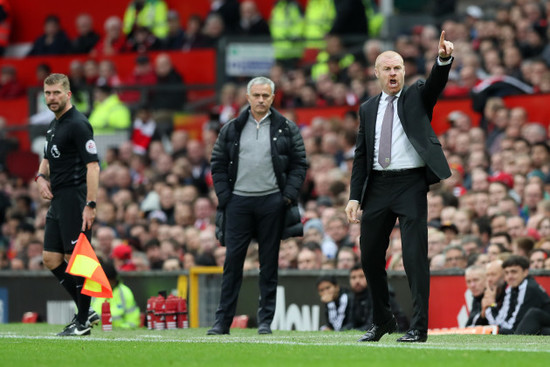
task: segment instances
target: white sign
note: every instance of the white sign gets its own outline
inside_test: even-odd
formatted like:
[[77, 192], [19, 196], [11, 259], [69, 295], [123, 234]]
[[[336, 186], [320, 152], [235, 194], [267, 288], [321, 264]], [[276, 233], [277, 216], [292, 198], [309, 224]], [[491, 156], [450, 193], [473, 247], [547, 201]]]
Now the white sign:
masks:
[[287, 309], [286, 302], [285, 289], [282, 285], [277, 287], [276, 304], [276, 309], [274, 318], [271, 324], [271, 328], [277, 330], [317, 331], [319, 330], [320, 308], [318, 305], [302, 305], [301, 309], [295, 304], [290, 304]]
[[273, 46], [269, 43], [231, 43], [227, 46], [226, 53], [226, 73], [230, 76], [250, 76], [267, 75], [275, 62]]

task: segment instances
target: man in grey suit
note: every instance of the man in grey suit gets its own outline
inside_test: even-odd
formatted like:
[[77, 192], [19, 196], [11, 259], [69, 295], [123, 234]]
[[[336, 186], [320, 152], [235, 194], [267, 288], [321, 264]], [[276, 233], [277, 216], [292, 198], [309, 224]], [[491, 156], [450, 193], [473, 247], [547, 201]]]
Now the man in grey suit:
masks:
[[410, 328], [405, 335], [399, 338], [398, 342], [423, 342], [427, 340], [430, 273], [427, 252], [427, 193], [430, 185], [448, 177], [451, 173], [440, 143], [431, 126], [433, 109], [446, 84], [452, 61], [453, 44], [445, 39], [446, 32], [442, 31], [439, 43], [438, 58], [427, 80], [418, 81], [410, 87], [404, 87], [405, 68], [402, 56], [392, 50], [380, 53], [375, 64], [375, 73], [383, 93], [370, 99], [360, 106], [360, 123], [351, 177], [350, 198], [345, 210], [349, 223], [359, 223], [358, 212], [362, 208], [360, 245], [362, 265], [373, 297], [373, 325], [358, 341], [378, 341], [383, 335], [396, 331], [396, 322], [391, 312], [385, 265], [385, 256], [392, 230], [398, 218], [402, 237], [404, 265], [408, 278], [413, 300], [413, 315]]

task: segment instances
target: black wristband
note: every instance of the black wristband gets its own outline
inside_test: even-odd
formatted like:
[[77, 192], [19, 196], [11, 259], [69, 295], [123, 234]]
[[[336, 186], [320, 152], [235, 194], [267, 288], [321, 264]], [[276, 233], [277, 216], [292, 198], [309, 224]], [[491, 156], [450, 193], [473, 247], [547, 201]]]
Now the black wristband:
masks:
[[449, 61], [450, 60], [452, 56], [444, 57], [438, 56], [440, 61], [443, 62]]

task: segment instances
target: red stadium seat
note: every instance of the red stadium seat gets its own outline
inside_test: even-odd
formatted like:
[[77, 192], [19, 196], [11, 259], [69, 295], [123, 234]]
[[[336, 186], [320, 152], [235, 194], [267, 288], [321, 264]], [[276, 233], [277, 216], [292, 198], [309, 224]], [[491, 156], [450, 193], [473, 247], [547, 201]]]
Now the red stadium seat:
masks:
[[14, 176], [18, 177], [24, 180], [24, 181], [28, 181], [34, 178], [38, 170], [39, 164], [39, 157], [36, 153], [27, 151], [16, 151], [8, 154], [6, 161], [6, 165], [9, 173]]

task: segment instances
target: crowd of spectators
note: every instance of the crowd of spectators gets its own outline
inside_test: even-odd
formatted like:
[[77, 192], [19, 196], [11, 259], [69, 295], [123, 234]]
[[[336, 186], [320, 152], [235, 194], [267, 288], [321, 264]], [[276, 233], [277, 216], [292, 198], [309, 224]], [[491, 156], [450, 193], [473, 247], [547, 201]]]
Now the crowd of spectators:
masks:
[[[310, 166], [300, 201], [305, 228], [303, 237], [286, 240], [280, 245], [280, 269], [350, 269], [359, 257], [359, 225], [348, 224], [343, 210], [348, 198], [349, 179], [358, 124], [357, 104], [380, 92], [373, 74], [374, 59], [381, 51], [391, 47], [404, 56], [407, 85], [426, 75], [435, 60], [440, 26], [455, 45], [453, 69], [443, 98], [471, 96], [482, 117], [478, 122], [459, 109], [448, 115], [449, 129], [439, 137], [452, 170], [452, 177], [431, 187], [428, 197], [429, 250], [432, 270], [478, 266], [514, 254], [529, 257], [532, 269], [550, 269], [550, 154], [546, 121], [532, 121], [526, 108], [507, 106], [502, 96], [514, 93], [550, 93], [550, 46], [545, 46], [549, 37], [550, 1], [508, 0], [492, 8], [468, 7], [465, 14], [447, 17], [439, 24], [424, 24], [398, 36], [391, 44], [371, 36], [358, 51], [348, 49], [343, 36], [326, 27], [323, 47], [311, 65], [278, 60], [268, 76], [277, 84], [274, 107], [282, 109], [287, 117], [296, 122], [295, 107], [348, 106], [350, 111], [342, 118], [315, 117], [308, 125], [299, 120]], [[118, 271], [187, 269], [195, 265], [223, 265], [224, 251], [215, 238], [214, 215], [217, 202], [209, 169], [210, 153], [220, 127], [246, 106], [246, 88], [237, 80], [226, 83], [220, 92], [220, 98], [202, 132], [202, 140], [193, 139], [186, 130], [171, 130], [170, 118], [161, 119], [182, 108], [184, 95], [150, 99], [165, 104], [161, 107], [141, 106], [123, 128], [133, 127], [132, 138], [106, 150], [103, 159], [92, 244], [101, 258], [114, 258]], [[52, 45], [68, 47], [57, 53], [79, 50], [98, 57], [126, 50], [137, 52], [136, 66], [148, 65], [142, 74], [133, 74], [133, 85], [155, 83], [144, 75], [155, 75], [156, 80], [175, 84], [182, 83], [165, 53], [150, 61], [147, 51], [153, 48], [179, 50], [213, 46], [221, 33], [269, 33], [270, 19], [261, 19], [253, 1], [243, 1], [239, 7], [237, 1], [223, 1], [225, 8], [213, 9], [206, 19], [193, 15], [183, 28], [178, 14], [165, 8], [165, 26], [140, 24], [125, 17], [114, 16], [106, 20], [104, 35], [93, 35], [92, 19], [84, 14], [76, 19], [81, 32], [77, 40], [48, 36], [49, 32], [60, 32], [57, 16], [47, 18], [44, 33], [33, 46], [33, 55]], [[0, 269], [41, 269], [41, 251], [45, 218], [49, 203], [40, 198], [33, 182], [24, 182], [0, 171]], [[124, 106], [135, 100], [130, 92], [113, 93], [112, 89], [129, 82], [121, 80], [110, 61], [92, 59], [71, 68], [73, 91], [79, 85], [95, 85], [98, 105], [102, 93], [115, 96]], [[398, 225], [388, 247], [387, 266], [389, 270], [403, 270]], [[244, 269], [258, 268], [258, 247], [251, 243]], [[3, 68], [0, 85], [14, 72]]]

